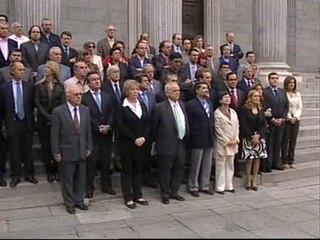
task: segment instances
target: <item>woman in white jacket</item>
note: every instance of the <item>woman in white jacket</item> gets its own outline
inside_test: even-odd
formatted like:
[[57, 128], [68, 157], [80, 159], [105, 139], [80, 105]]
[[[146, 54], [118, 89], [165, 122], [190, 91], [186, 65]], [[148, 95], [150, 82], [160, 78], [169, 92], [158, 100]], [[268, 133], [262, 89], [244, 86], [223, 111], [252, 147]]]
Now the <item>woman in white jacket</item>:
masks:
[[239, 137], [239, 122], [237, 114], [233, 109], [229, 107], [231, 100], [231, 95], [227, 92], [222, 92], [219, 97], [220, 107], [216, 109], [214, 114], [215, 118], [215, 131], [216, 135], [215, 150], [215, 191], [220, 194], [224, 194], [225, 191], [234, 193], [235, 192], [232, 181], [234, 172], [234, 156], [238, 151]]

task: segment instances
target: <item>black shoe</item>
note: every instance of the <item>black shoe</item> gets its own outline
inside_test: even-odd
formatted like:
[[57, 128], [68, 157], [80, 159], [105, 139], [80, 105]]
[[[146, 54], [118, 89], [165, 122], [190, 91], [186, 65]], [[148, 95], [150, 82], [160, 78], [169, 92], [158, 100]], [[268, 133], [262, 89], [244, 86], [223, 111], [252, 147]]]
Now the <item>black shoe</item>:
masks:
[[134, 203], [132, 200], [125, 203], [125, 204], [128, 208], [133, 209], [137, 208], [136, 207], [135, 201]]
[[20, 178], [13, 178], [10, 183], [10, 187], [13, 187], [11, 188], [18, 186], [16, 185], [20, 182]]
[[241, 178], [242, 178], [242, 176], [239, 172], [235, 172], [234, 175], [234, 177]]
[[180, 201], [185, 201], [185, 198], [177, 194], [173, 195], [171, 195], [170, 198], [173, 199]]
[[219, 194], [224, 195], [224, 191], [214, 191]]
[[79, 203], [81, 204], [75, 204], [75, 207], [79, 208], [81, 210], [88, 210], [88, 206], [87, 206], [83, 203]]
[[267, 173], [271, 173], [272, 171], [272, 169], [269, 169], [269, 168], [264, 171]]
[[59, 173], [55, 173], [54, 176], [54, 180], [58, 182], [60, 182], [60, 178]]
[[200, 192], [210, 195], [214, 195], [214, 191], [212, 190], [204, 190], [200, 191]]
[[39, 181], [32, 176], [27, 176], [26, 178], [25, 176], [25, 181], [35, 184], [39, 183], [37, 182]]
[[70, 214], [75, 214], [76, 212], [74, 208], [75, 207], [66, 207], [66, 212], [68, 212]]
[[199, 197], [199, 192], [197, 191], [190, 191], [189, 189], [189, 192], [191, 195], [195, 197]]
[[169, 204], [169, 198], [165, 197], [162, 198], [162, 203], [165, 204]]
[[55, 178], [54, 174], [50, 173], [48, 173], [47, 176], [47, 180], [49, 183], [53, 183], [53, 182]]
[[93, 198], [93, 192], [90, 191], [86, 193], [86, 198]]
[[278, 167], [274, 167], [273, 169], [283, 171], [284, 169], [284, 167], [282, 166], [276, 166]]
[[111, 188], [107, 189], [102, 190], [103, 193], [106, 193], [110, 195], [116, 195], [116, 192]]
[[7, 186], [7, 182], [3, 179], [1, 177], [0, 182], [0, 187], [6, 187]]
[[233, 189], [231, 190], [225, 190], [225, 192], [235, 193], [235, 190]]

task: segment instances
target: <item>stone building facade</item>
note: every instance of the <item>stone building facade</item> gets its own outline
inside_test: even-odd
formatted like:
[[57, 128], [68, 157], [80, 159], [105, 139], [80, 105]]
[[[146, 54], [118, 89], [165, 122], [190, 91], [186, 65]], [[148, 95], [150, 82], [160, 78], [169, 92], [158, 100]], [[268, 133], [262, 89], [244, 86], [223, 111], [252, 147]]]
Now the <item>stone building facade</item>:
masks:
[[112, 24], [118, 29], [117, 36], [127, 44], [127, 52], [131, 51], [141, 32], [148, 32], [151, 38], [151, 44], [157, 47], [159, 42], [164, 39], [171, 39], [172, 33], [181, 32], [184, 36], [189, 29], [196, 28], [195, 33], [204, 34], [206, 44], [213, 44], [219, 53], [218, 48], [225, 40], [225, 32], [232, 31], [236, 33], [238, 43], [244, 52], [254, 50], [258, 56], [258, 62], [262, 69], [281, 71], [318, 73], [320, 65], [320, 0], [231, 0], [225, 1], [217, 0], [94, 0], [0, 0], [0, 12], [9, 15], [9, 22], [21, 21], [26, 31], [33, 24], [40, 24], [42, 18], [48, 17], [53, 20], [55, 32], [60, 33], [65, 30], [72, 31], [74, 40], [73, 45], [79, 49], [84, 41], [91, 40], [96, 42], [100, 39], [105, 37], [104, 29], [106, 25]]

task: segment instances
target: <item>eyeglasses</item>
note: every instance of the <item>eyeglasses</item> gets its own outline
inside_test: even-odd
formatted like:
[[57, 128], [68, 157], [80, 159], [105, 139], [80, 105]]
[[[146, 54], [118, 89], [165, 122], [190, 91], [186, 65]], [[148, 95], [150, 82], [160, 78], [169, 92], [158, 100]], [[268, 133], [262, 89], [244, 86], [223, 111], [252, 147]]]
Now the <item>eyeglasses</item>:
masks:
[[82, 96], [84, 94], [80, 93], [75, 93], [71, 95], [75, 96]]
[[116, 31], [116, 29], [108, 29], [108, 31]]
[[95, 46], [94, 45], [90, 45], [90, 46], [87, 47], [89, 48], [95, 48]]

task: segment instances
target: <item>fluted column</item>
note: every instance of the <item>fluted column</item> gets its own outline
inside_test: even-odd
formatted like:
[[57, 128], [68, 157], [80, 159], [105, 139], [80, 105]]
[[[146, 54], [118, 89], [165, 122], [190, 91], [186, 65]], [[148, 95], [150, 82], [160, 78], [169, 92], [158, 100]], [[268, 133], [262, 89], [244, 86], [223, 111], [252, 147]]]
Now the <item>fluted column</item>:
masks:
[[53, 32], [58, 33], [60, 32], [60, 20], [61, 4], [61, 0], [9, 0], [10, 8], [10, 16], [12, 16], [13, 21], [17, 21], [21, 22], [23, 26], [26, 30], [30, 28], [33, 24], [41, 25], [41, 20], [44, 18], [51, 18], [53, 25]]
[[288, 71], [289, 67], [286, 62], [287, 34], [287, 0], [253, 0], [253, 48], [257, 55], [258, 59], [258, 64], [260, 68], [260, 75], [266, 75], [272, 71], [276, 72], [283, 76], [291, 75]]
[[205, 30], [204, 36], [206, 44], [206, 45], [210, 44], [211, 45], [212, 44], [215, 50], [218, 56], [220, 52], [219, 48], [222, 42], [224, 42], [224, 37], [222, 33], [223, 26], [223, 22], [221, 16], [222, 5], [222, 1], [220, 0], [204, 0], [204, 32]]
[[151, 38], [150, 42], [152, 46], [158, 47], [160, 41], [165, 40], [171, 40], [172, 34], [177, 33], [182, 33], [182, 0], [143, 0], [142, 13], [143, 20], [142, 27], [143, 32], [147, 32]]
[[127, 49], [129, 57], [131, 55], [131, 51], [134, 49], [135, 45], [137, 42], [139, 37], [142, 32], [142, 0], [128, 0], [128, 45]]

